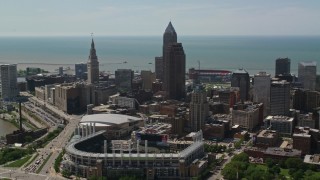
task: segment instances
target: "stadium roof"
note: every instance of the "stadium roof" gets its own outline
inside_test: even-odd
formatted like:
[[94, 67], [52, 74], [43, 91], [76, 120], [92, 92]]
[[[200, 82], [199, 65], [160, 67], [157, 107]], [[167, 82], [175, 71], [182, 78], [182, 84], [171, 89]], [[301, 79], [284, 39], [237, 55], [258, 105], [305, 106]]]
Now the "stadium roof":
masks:
[[131, 116], [119, 114], [93, 114], [91, 115], [87, 115], [83, 116], [80, 122], [80, 124], [83, 124], [96, 123], [96, 126], [107, 126], [123, 124], [124, 123], [138, 121], [143, 119], [139, 117], [137, 117]]

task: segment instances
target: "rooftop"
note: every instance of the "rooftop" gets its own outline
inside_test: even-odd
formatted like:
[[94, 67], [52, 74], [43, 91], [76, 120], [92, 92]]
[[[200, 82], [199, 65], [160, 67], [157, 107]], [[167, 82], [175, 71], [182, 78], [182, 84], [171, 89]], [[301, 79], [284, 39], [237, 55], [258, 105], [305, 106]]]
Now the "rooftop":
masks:
[[236, 70], [232, 73], [241, 74], [248, 74], [248, 72], [242, 68]]
[[80, 122], [82, 124], [96, 123], [96, 126], [104, 126], [117, 125], [129, 122], [139, 121], [143, 119], [142, 118], [119, 114], [94, 114], [90, 115], [87, 115], [83, 116]]
[[304, 66], [315, 66], [318, 64], [314, 61], [305, 61], [303, 62], [298, 63]]

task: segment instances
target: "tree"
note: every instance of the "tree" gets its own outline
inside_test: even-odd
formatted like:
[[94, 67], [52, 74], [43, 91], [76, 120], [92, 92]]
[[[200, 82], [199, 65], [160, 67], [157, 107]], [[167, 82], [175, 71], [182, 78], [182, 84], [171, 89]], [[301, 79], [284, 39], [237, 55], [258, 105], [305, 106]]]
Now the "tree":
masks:
[[265, 163], [267, 166], [269, 168], [273, 167], [275, 163], [273, 159], [269, 158], [267, 158], [265, 162]]
[[71, 173], [67, 170], [63, 170], [62, 172], [62, 176], [67, 178], [71, 176]]
[[303, 179], [303, 174], [304, 176], [303, 170], [299, 169], [301, 170], [295, 171], [292, 175], [292, 176], [294, 180], [298, 180]]
[[269, 166], [269, 172], [272, 174], [279, 174], [281, 170], [279, 166], [280, 165], [274, 165], [274, 166], [270, 168]]
[[232, 159], [232, 161], [248, 162], [249, 162], [249, 156], [245, 153], [243, 152], [239, 154], [234, 156]]
[[30, 142], [34, 141], [33, 140], [32, 136], [25, 136], [25, 138], [24, 138], [26, 142], [30, 143]]
[[298, 169], [300, 166], [301, 168], [301, 166], [303, 162], [301, 159], [297, 158], [288, 158], [285, 162], [287, 168], [291, 168]]

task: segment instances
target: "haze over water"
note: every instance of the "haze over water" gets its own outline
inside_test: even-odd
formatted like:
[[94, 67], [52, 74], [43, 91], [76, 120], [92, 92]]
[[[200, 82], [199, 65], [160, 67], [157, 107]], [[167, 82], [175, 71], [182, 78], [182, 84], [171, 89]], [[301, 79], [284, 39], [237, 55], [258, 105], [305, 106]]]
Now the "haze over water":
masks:
[[[263, 37], [259, 36], [178, 36], [178, 42], [182, 42], [186, 55], [187, 69], [193, 67], [198, 68], [198, 60], [202, 69], [223, 69], [232, 71], [238, 68], [245, 68], [251, 75], [262, 70], [274, 75], [275, 61], [278, 57], [289, 57], [291, 60], [291, 73], [297, 74], [297, 66], [299, 61], [317, 61], [317, 71], [319, 74], [320, 58], [320, 36], [267, 36]], [[0, 37], [0, 62], [5, 63], [39, 63], [62, 64], [73, 64], [87, 61], [91, 42], [91, 37]], [[130, 68], [136, 70], [150, 70], [154, 71], [154, 56], [161, 56], [162, 50], [162, 36], [106, 36], [100, 37], [94, 37], [98, 57], [100, 64], [100, 70], [113, 72], [117, 69], [122, 68]], [[75, 67], [70, 65], [72, 69]]]

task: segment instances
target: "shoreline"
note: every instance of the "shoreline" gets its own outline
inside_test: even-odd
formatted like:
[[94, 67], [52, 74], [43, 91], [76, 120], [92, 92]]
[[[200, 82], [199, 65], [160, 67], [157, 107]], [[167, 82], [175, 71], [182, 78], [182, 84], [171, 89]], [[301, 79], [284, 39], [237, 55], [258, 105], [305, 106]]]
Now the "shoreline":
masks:
[[70, 70], [74, 70], [75, 66], [75, 64], [60, 64], [56, 63], [58, 64], [52, 63], [17, 63], [17, 70], [26, 70], [27, 67], [31, 67], [40, 68], [44, 70], [49, 71], [49, 73], [56, 72], [59, 67], [63, 67], [63, 69], [65, 69], [69, 68]]

